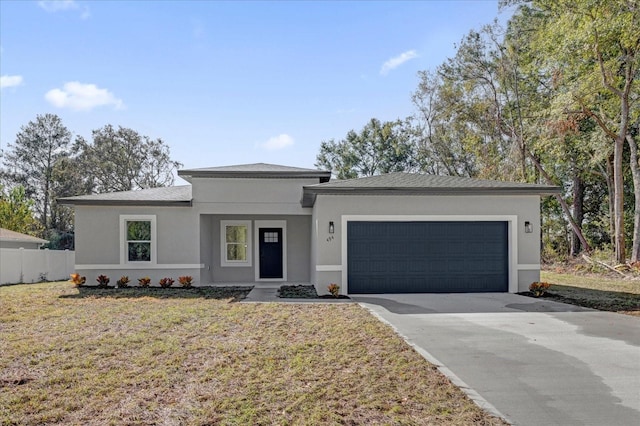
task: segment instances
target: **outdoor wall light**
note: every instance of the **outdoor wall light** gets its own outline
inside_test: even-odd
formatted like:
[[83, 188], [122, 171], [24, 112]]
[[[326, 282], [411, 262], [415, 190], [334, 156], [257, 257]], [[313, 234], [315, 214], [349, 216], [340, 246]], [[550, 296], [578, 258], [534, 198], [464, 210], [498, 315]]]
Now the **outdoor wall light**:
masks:
[[335, 222], [331, 221], [329, 223], [329, 228], [328, 232], [331, 234], [333, 234], [335, 230], [334, 223]]
[[525, 226], [525, 233], [532, 233], [533, 231], [533, 227], [530, 221], [525, 221], [524, 228]]

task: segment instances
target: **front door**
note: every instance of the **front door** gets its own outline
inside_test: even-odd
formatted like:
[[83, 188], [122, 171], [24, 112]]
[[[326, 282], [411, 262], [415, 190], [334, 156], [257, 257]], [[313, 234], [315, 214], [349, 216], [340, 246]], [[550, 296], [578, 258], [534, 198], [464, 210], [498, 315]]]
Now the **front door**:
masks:
[[283, 253], [282, 228], [259, 228], [259, 277], [262, 279], [274, 279], [283, 278]]

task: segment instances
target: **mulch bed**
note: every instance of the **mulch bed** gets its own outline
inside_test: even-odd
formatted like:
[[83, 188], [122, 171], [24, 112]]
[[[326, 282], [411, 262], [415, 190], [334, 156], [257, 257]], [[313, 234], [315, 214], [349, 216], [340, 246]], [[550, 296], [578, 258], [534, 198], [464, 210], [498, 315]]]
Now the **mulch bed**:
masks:
[[[284, 285], [279, 288], [278, 293], [278, 297], [283, 298], [317, 299], [337, 299], [333, 295], [318, 295], [316, 291], [314, 286], [310, 285]], [[350, 299], [348, 296], [342, 295], [337, 296], [338, 299]]]
[[231, 299], [231, 302], [236, 302], [245, 298], [252, 289], [252, 286], [232, 286], [216, 287], [212, 286], [194, 287], [169, 287], [165, 288], [159, 287], [145, 287], [135, 286], [115, 288], [117, 287], [81, 286], [77, 287], [80, 292], [76, 295], [65, 295], [60, 297], [69, 298], [96, 297], [127, 298], [136, 297], [171, 298], [193, 298], [216, 299]]
[[[582, 298], [579, 293], [572, 297], [548, 292], [541, 296], [537, 297], [533, 295], [533, 293], [529, 291], [517, 293], [517, 294], [534, 298], [542, 299], [546, 299], [554, 301], [597, 310], [624, 313], [632, 315], [639, 316], [640, 308], [640, 299], [632, 297], [627, 298], [622, 296], [618, 297], [605, 298], [601, 297], [589, 297], [590, 293], [588, 289], [583, 292]], [[596, 292], [591, 290], [591, 293]]]

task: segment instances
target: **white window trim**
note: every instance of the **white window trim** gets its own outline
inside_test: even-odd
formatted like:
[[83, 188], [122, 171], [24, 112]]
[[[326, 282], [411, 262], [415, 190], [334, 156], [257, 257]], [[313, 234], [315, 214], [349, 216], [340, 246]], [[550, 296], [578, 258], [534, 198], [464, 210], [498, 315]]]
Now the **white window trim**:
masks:
[[[120, 215], [120, 265], [157, 265], [157, 234], [156, 215]], [[151, 225], [151, 261], [128, 261], [127, 233], [126, 224], [129, 221], [150, 221]]]
[[[287, 282], [287, 237], [286, 220], [273, 220], [269, 221], [261, 220], [263, 221], [256, 220], [255, 223], [254, 237], [256, 242], [255, 247], [255, 258], [257, 259], [255, 271], [255, 282]], [[260, 278], [259, 233], [260, 228], [282, 228], [282, 238], [283, 254], [282, 258], [283, 264], [283, 278]]]
[[[252, 235], [251, 220], [220, 220], [220, 237], [221, 259], [221, 267], [252, 267]], [[247, 238], [246, 247], [247, 259], [244, 261], [230, 261], [226, 259], [226, 226], [247, 226]]]

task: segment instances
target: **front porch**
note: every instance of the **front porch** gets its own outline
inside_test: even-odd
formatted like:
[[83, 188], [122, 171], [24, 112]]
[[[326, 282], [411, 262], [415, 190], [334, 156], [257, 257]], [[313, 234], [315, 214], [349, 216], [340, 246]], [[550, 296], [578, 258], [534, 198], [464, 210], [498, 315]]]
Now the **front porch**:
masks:
[[258, 215], [236, 214], [200, 214], [200, 262], [202, 266], [200, 273], [200, 285], [248, 285], [269, 288], [277, 288], [282, 285], [309, 284], [311, 280], [309, 268], [311, 256], [311, 215]]

